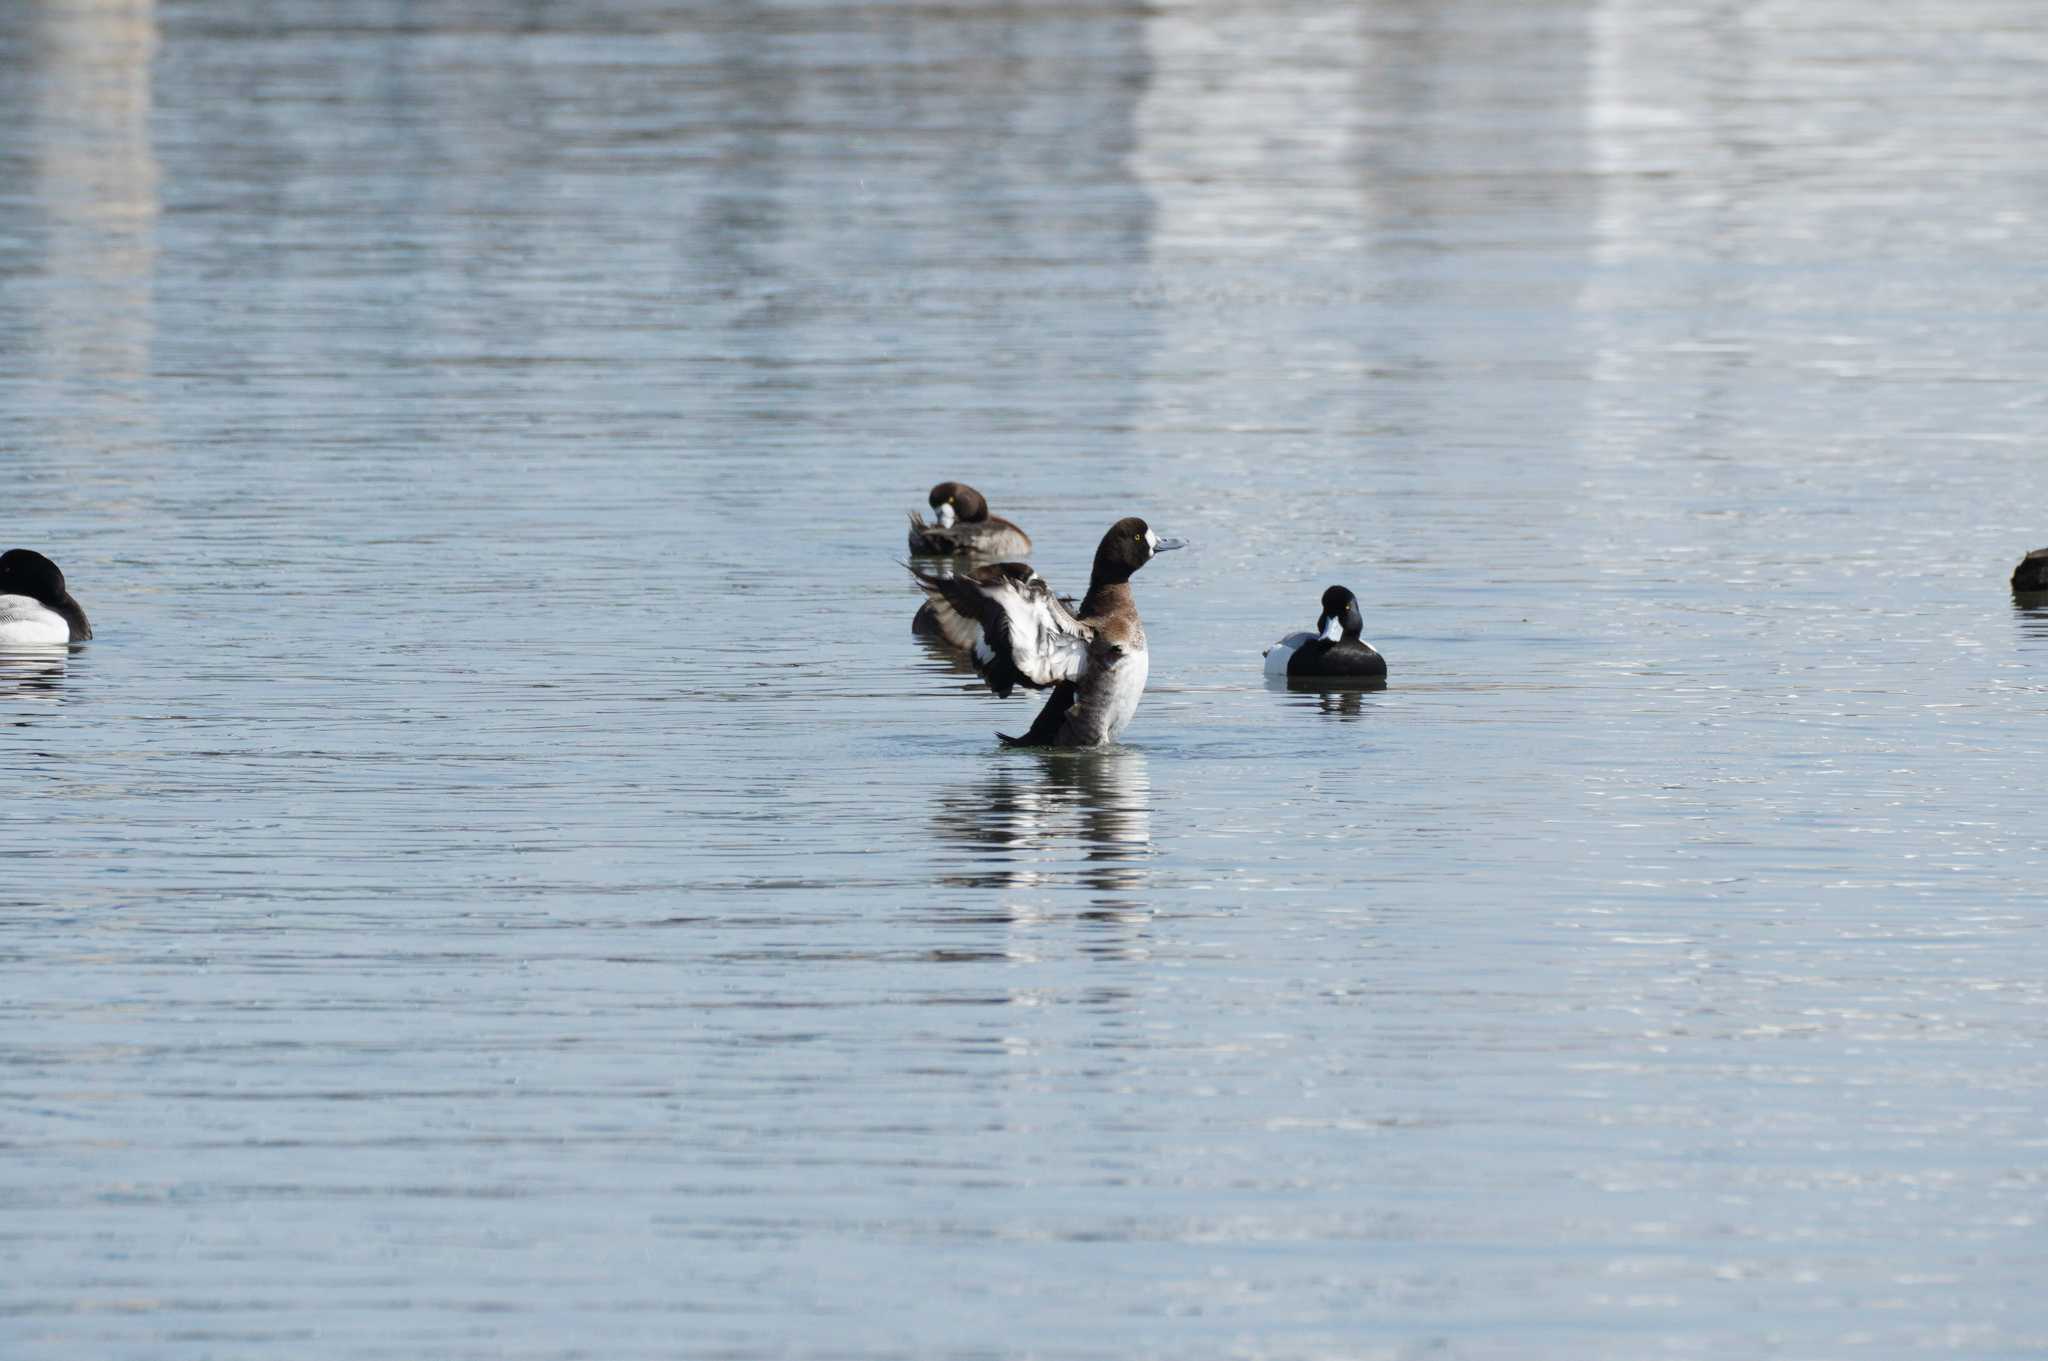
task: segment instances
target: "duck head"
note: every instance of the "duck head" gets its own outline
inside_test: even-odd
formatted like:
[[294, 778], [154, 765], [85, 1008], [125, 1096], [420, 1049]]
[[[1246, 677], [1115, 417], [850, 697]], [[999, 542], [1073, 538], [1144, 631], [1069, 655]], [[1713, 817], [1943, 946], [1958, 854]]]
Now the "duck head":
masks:
[[1186, 540], [1158, 537], [1140, 517], [1127, 517], [1118, 521], [1104, 536], [1095, 555], [1093, 577], [1099, 583], [1126, 581], [1157, 554], [1185, 547]]
[[957, 522], [970, 523], [985, 521], [989, 515], [987, 503], [980, 493], [966, 484], [948, 481], [934, 486], [928, 496], [928, 504], [934, 510], [939, 527], [950, 527]]
[[1362, 615], [1355, 595], [1345, 587], [1334, 585], [1323, 592], [1317, 628], [1323, 640], [1357, 639], [1361, 636], [1363, 627]]

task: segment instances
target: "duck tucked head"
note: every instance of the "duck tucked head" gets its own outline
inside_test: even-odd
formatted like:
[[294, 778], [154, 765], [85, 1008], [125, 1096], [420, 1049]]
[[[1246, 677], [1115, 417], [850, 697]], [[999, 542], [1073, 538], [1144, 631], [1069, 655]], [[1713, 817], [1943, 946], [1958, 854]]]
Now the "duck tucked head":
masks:
[[0, 594], [27, 596], [53, 608], [66, 598], [67, 592], [62, 572], [50, 559], [38, 552], [26, 549], [11, 549], [0, 555]]
[[1118, 521], [1104, 536], [1095, 555], [1092, 573], [1092, 584], [1101, 585], [1125, 582], [1157, 554], [1187, 546], [1185, 540], [1159, 538], [1140, 517], [1127, 517]]
[[35, 550], [11, 549], [0, 555], [0, 641], [38, 643], [89, 640], [93, 633], [82, 609], [68, 592], [62, 572], [51, 560]]
[[1334, 585], [1324, 591], [1321, 601], [1321, 612], [1317, 626], [1319, 635], [1328, 642], [1342, 639], [1357, 640], [1361, 637], [1363, 626], [1362, 615], [1355, 595], [1345, 587]]
[[928, 503], [935, 513], [938, 523], [942, 527], [951, 527], [955, 522], [974, 523], [989, 519], [988, 503], [979, 492], [965, 484], [950, 481], [935, 485], [928, 494]]

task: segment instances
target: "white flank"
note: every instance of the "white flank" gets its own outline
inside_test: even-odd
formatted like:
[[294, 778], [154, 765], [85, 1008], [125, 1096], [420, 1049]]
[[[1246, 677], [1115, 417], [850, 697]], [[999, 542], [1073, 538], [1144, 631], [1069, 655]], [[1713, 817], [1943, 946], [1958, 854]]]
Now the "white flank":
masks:
[[1264, 673], [1268, 676], [1284, 677], [1287, 673], [1288, 664], [1291, 658], [1307, 643], [1314, 640], [1315, 635], [1305, 632], [1299, 632], [1289, 635], [1267, 649], [1263, 654], [1265, 658]]
[[66, 620], [31, 597], [16, 595], [0, 595], [0, 644], [60, 644], [70, 642], [70, 629]]

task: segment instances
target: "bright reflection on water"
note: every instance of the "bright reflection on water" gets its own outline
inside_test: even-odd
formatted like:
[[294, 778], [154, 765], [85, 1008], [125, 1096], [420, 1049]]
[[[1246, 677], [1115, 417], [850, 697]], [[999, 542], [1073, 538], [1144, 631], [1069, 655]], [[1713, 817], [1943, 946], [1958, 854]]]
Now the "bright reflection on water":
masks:
[[[2034, 817], [2048, 695], [2048, 613], [2003, 588], [2022, 551], [2048, 543], [2041, 159], [2048, 16], [2027, 3], [917, 5], [37, 0], [0, 9], [0, 528], [63, 565], [100, 636], [82, 649], [2, 658], [0, 1001], [0, 1352], [9, 1357], [1559, 1357], [2039, 1355], [2048, 856]], [[1033, 534], [1046, 578], [1077, 593], [1101, 529], [1126, 512], [1194, 542], [1135, 580], [1153, 646], [1151, 688], [1123, 747], [1089, 756], [999, 751], [1031, 716], [910, 635], [902, 517], [941, 478], [967, 479]], [[1391, 685], [1327, 694], [1265, 683], [1259, 656], [1337, 581], [1357, 590]]]

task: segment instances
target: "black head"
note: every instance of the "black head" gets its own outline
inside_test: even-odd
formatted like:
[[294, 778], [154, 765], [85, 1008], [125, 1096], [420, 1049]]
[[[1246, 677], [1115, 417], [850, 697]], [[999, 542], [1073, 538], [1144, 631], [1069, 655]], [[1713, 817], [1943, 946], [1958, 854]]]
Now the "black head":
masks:
[[1321, 598], [1321, 612], [1317, 626], [1318, 632], [1327, 634], [1331, 623], [1336, 623], [1344, 639], [1357, 640], [1362, 634], [1363, 627], [1362, 614], [1355, 595], [1345, 587], [1334, 585], [1326, 589]]
[[[942, 523], [962, 522], [971, 523], [987, 520], [989, 513], [987, 503], [980, 493], [971, 487], [957, 482], [945, 482], [932, 487], [928, 497], [928, 504], [935, 512], [939, 512]], [[946, 505], [952, 507], [953, 521], [946, 520], [943, 509]]]
[[1112, 526], [1100, 543], [1094, 560], [1093, 579], [1099, 583], [1124, 581], [1159, 553], [1185, 547], [1185, 540], [1163, 539], [1154, 534], [1142, 518], [1126, 517]]
[[0, 593], [28, 596], [47, 606], [54, 607], [65, 598], [67, 592], [62, 572], [51, 560], [36, 551], [24, 549], [11, 549], [0, 555]]

